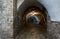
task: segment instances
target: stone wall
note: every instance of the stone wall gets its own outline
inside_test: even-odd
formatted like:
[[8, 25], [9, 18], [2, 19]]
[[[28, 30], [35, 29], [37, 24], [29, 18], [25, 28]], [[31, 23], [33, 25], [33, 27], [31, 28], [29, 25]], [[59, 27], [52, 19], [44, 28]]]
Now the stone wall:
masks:
[[51, 36], [55, 39], [60, 39], [59, 35], [60, 36], [59, 32], [60, 34], [60, 22], [51, 21], [51, 22], [47, 24], [48, 26], [47, 25], [47, 30], [50, 36]]
[[13, 36], [13, 0], [0, 0], [0, 39], [14, 39], [12, 38]]
[[[60, 39], [60, 22], [52, 22], [53, 27], [52, 27], [51, 27], [52, 32], [51, 30], [53, 36], [56, 37], [58, 38], [56, 39]], [[52, 29], [53, 28], [53, 30]]]

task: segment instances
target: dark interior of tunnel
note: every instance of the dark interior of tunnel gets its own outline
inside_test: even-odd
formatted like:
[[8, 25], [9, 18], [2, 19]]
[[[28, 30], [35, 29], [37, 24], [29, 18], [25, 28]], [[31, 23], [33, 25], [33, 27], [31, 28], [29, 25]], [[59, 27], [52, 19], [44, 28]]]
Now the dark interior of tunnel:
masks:
[[[40, 26], [40, 25], [42, 25], [41, 29], [43, 27], [45, 27], [43, 28], [45, 30], [47, 29], [47, 25], [46, 24], [47, 23], [47, 19], [46, 19], [47, 15], [45, 15], [44, 11], [42, 11], [41, 9], [35, 6], [29, 7], [26, 9], [25, 14], [23, 15], [23, 21], [27, 27], [27, 25], [33, 24], [32, 25], [37, 25], [38, 26], [38, 25]], [[27, 25], [26, 24], [27, 24]], [[44, 28], [45, 28], [45, 29]]]
[[[46, 9], [42, 4], [37, 1], [32, 1], [34, 0], [30, 1], [24, 1], [19, 8], [17, 12], [17, 13], [14, 14], [14, 38], [16, 38], [16, 36], [20, 35], [18, 34], [27, 29], [28, 30], [30, 29], [28, 28], [33, 28], [33, 27], [37, 28], [43, 32], [46, 32], [47, 30], [47, 15], [48, 13]], [[32, 14], [31, 15], [29, 15], [30, 11]], [[33, 15], [35, 12], [37, 14]], [[27, 4], [30, 3], [32, 4]], [[34, 10], [34, 13], [33, 12]], [[28, 16], [27, 17], [27, 15], [28, 15]]]

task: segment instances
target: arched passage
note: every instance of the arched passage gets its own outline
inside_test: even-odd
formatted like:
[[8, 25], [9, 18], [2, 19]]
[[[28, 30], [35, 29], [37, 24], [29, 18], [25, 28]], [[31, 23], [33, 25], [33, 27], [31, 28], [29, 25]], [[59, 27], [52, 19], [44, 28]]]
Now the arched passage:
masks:
[[[25, 27], [35, 27], [33, 26], [39, 27], [42, 31], [42, 29], [46, 30], [47, 28], [47, 18], [46, 20], [47, 15], [44, 14], [47, 12], [42, 11], [39, 7], [33, 6], [32, 7], [28, 7], [25, 12], [23, 16], [23, 20], [24, 24], [22, 25], [27, 25]], [[31, 26], [29, 26], [29, 25], [30, 25]]]
[[[25, 14], [27, 14], [26, 12], [27, 12], [28, 9], [29, 9], [28, 14], [29, 12], [34, 11], [35, 12], [35, 11], [39, 13], [41, 12], [41, 16], [40, 15], [38, 16], [39, 15], [31, 16], [30, 19], [31, 19], [31, 17], [35, 18], [37, 20], [36, 18], [39, 17], [40, 18], [42, 16], [43, 20], [41, 24], [43, 23], [44, 24], [44, 22], [43, 21], [45, 21], [46, 22], [46, 26], [44, 26], [47, 29], [47, 21], [51, 19], [49, 19], [50, 18], [49, 16], [48, 13], [45, 7], [42, 4], [35, 0], [32, 0], [30, 1], [30, 0], [26, 0], [21, 4], [20, 7], [19, 7], [18, 12], [15, 14], [15, 19], [14, 19], [15, 21], [14, 21], [14, 24], [15, 26], [14, 26], [14, 36], [17, 36], [19, 32], [20, 33], [23, 29], [26, 26], [24, 24], [26, 23], [23, 21], [24, 15], [25, 15], [25, 17], [27, 16]], [[33, 19], [33, 23], [38, 23], [34, 21], [34, 19]], [[35, 9], [33, 9], [33, 6]], [[29, 4], [29, 3], [31, 3]], [[31, 8], [29, 9], [29, 8]], [[31, 11], [30, 10], [31, 9]], [[30, 21], [31, 22], [31, 20]], [[33, 9], [33, 10], [32, 9]], [[29, 17], [28, 17], [29, 18]], [[26, 19], [26, 18], [25, 18]], [[47, 19], [48, 18], [48, 19]], [[44, 28], [43, 29], [44, 29]], [[46, 30], [45, 31], [46, 31]]]

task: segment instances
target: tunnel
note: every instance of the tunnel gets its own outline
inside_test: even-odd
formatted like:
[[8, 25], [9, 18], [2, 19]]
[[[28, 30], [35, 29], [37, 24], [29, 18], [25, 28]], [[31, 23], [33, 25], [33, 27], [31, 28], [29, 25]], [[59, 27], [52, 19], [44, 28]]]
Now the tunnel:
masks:
[[60, 0], [0, 0], [0, 39], [60, 39]]
[[[23, 16], [23, 21], [25, 24], [23, 25], [27, 25], [24, 27], [28, 26], [27, 27], [31, 27], [36, 26], [37, 28], [37, 26], [41, 27], [40, 30], [41, 28], [45, 29], [43, 27], [47, 28], [45, 27], [47, 27], [46, 23], [47, 23], [46, 17], [48, 16], [44, 14], [45, 12], [41, 10], [40, 9], [40, 8], [33, 6], [32, 7], [28, 7], [25, 12]], [[30, 25], [31, 26], [29, 26], [29, 25]], [[43, 26], [40, 26], [41, 25]]]
[[[35, 38], [35, 39], [46, 39], [45, 36], [47, 34], [47, 23], [48, 23], [48, 19], [50, 21], [50, 18], [48, 14], [48, 12], [47, 9], [41, 3], [35, 0], [24, 0], [24, 2], [20, 5], [19, 8], [18, 8], [17, 13], [14, 14], [14, 37], [15, 39], [29, 39], [26, 36], [30, 35], [31, 34], [31, 36], [29, 36], [30, 39], [34, 39]], [[43, 38], [40, 38], [39, 36], [41, 32], [43, 34], [42, 36], [43, 36]], [[34, 37], [36, 34], [37, 38]], [[25, 36], [23, 37], [23, 36]], [[39, 35], [38, 34], [39, 34]], [[22, 35], [23, 35], [23, 36]], [[24, 37], [25, 37], [25, 38]], [[30, 37], [31, 37], [31, 38]]]

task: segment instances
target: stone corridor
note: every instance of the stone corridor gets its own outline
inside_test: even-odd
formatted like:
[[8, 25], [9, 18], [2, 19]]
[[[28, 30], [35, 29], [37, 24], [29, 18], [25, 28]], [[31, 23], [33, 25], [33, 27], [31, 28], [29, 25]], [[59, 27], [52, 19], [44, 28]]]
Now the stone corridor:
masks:
[[[59, 7], [60, 1], [58, 0], [44, 0], [46, 1], [42, 0], [0, 0], [0, 39], [60, 39], [60, 17], [59, 19], [60, 15], [60, 10], [59, 12], [60, 9], [60, 5]], [[22, 18], [23, 15], [25, 10], [26, 10], [26, 8], [33, 5], [38, 7], [42, 9], [40, 10], [45, 10], [43, 9], [42, 8], [40, 5], [40, 2], [43, 6], [44, 4], [44, 6], [47, 10], [47, 13], [45, 13], [47, 17], [46, 16], [47, 22], [46, 28], [42, 27], [38, 27], [40, 26], [44, 26], [42, 25], [38, 25], [28, 24], [27, 26], [23, 23]], [[46, 12], [46, 11], [45, 11], [45, 12]]]

